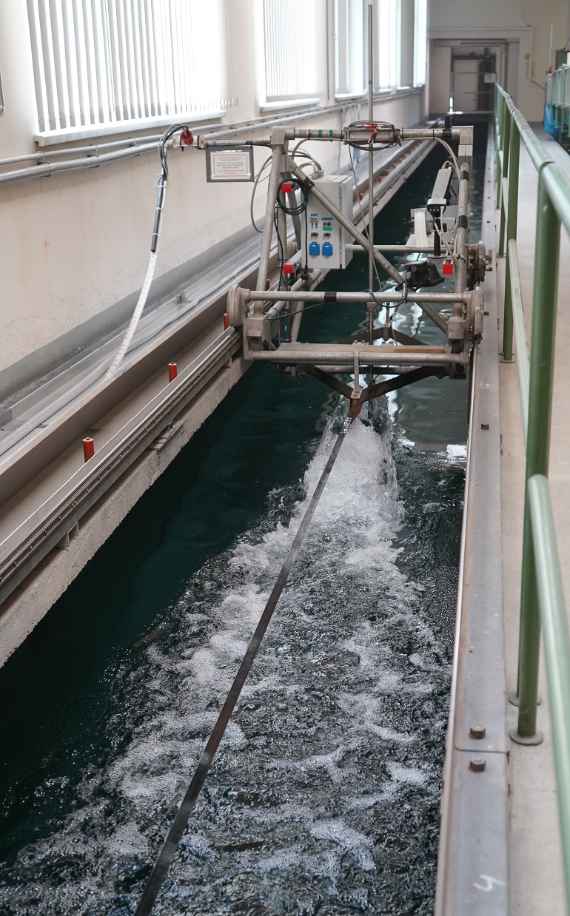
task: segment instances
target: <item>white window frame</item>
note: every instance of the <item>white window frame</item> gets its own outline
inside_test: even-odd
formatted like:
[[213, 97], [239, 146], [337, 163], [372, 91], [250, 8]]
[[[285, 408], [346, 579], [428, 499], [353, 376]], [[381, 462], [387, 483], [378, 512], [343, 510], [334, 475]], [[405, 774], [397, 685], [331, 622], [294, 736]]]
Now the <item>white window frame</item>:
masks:
[[[281, 94], [272, 94], [269, 90], [270, 77], [268, 75], [268, 49], [267, 35], [268, 23], [267, 18], [270, 14], [269, 4], [276, 2], [277, 11], [288, 10], [287, 27], [294, 24], [297, 4], [301, 14], [307, 10], [307, 4], [315, 3], [314, 11], [317, 21], [319, 14], [318, 8], [320, 5], [322, 18], [326, 23], [327, 4], [328, 0], [281, 0], [257, 0], [256, 11], [257, 78], [258, 86], [258, 104], [261, 111], [268, 111], [319, 106], [326, 86], [327, 77], [326, 66], [326, 54], [320, 73], [318, 66], [315, 71], [316, 83], [314, 90], [306, 93], [298, 92], [288, 92]], [[318, 25], [313, 50], [317, 63], [320, 57]], [[325, 48], [329, 47], [327, 34]], [[290, 7], [294, 1], [295, 8]]]
[[[379, 94], [393, 93], [400, 89], [402, 73], [402, 0], [376, 0], [375, 15], [376, 22], [375, 27], [376, 32], [375, 39], [375, 91]], [[383, 82], [381, 75], [383, 71], [382, 50], [381, 45], [383, 29], [386, 31], [385, 18], [387, 11], [392, 14], [387, 28], [390, 45], [394, 47], [396, 59], [393, 80], [390, 76], [387, 82]]]
[[[367, 34], [368, 30], [367, 16], [368, 6], [367, 0], [332, 0], [333, 8], [333, 36], [332, 40], [334, 59], [334, 95], [335, 99], [361, 98], [366, 94], [368, 70], [367, 62], [368, 52]], [[348, 73], [355, 67], [361, 70], [361, 87], [342, 88], [340, 84], [340, 55], [346, 54], [345, 66]], [[350, 5], [360, 6], [362, 19], [362, 31], [360, 36], [352, 36], [352, 30], [354, 26], [350, 19]], [[361, 62], [360, 68], [351, 58], [354, 52], [360, 46]], [[344, 21], [339, 21], [342, 13]]]
[[[128, 133], [166, 126], [174, 121], [206, 122], [223, 116], [226, 79], [224, 0], [207, 0], [207, 6], [192, 8], [189, 3], [202, 4], [206, 0], [185, 0], [188, 6], [177, 4], [172, 8], [174, 17], [161, 15], [160, 0], [138, 0], [133, 4], [118, 0], [51, 0], [27, 0], [39, 126], [35, 141], [41, 146], [99, 136]], [[204, 71], [214, 73], [211, 98], [206, 98], [203, 82], [195, 81], [183, 65], [185, 60], [193, 60], [194, 74]], [[202, 22], [204, 30], [208, 29], [209, 46], [192, 31], [192, 16], [205, 10], [209, 17]], [[217, 32], [217, 41], [212, 42], [211, 31]]]
[[[426, 85], [427, 77], [428, 49], [428, 0], [414, 0], [414, 31], [413, 54], [413, 84], [415, 88], [421, 88]], [[420, 76], [419, 72], [418, 58], [423, 62], [422, 73]]]

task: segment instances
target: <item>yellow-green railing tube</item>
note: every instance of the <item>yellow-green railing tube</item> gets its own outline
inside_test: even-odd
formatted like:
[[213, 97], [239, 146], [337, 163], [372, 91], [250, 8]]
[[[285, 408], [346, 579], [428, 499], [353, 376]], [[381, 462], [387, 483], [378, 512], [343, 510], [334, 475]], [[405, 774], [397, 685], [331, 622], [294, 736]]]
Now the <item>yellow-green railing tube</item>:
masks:
[[502, 192], [502, 183], [501, 179], [502, 175], [501, 158], [500, 153], [503, 145], [504, 129], [504, 121], [506, 109], [506, 104], [502, 94], [497, 89], [497, 107], [496, 130], [496, 147], [497, 165], [496, 169], [497, 179], [497, 209], [501, 206]]
[[504, 310], [503, 319], [503, 347], [502, 354], [505, 361], [511, 361], [513, 357], [513, 318], [510, 275], [509, 241], [517, 237], [520, 153], [520, 134], [517, 126], [513, 118], [511, 118], [511, 128], [508, 176], [508, 190], [506, 236], [506, 269]]
[[[501, 188], [503, 184], [503, 179], [508, 179], [510, 163], [510, 156], [511, 134], [514, 126], [512, 114], [505, 103], [504, 133], [503, 142], [503, 157], [501, 183]], [[502, 199], [500, 219], [499, 256], [503, 257], [505, 253], [505, 241], [506, 219], [507, 215], [505, 211], [509, 201], [504, 199], [504, 195], [502, 195]]]
[[540, 636], [540, 623], [534, 548], [528, 494], [528, 482], [535, 474], [548, 476], [551, 422], [560, 240], [560, 221], [546, 190], [543, 173], [539, 181], [533, 303], [530, 369], [529, 413], [526, 455], [526, 472], [519, 651], [518, 685], [519, 707], [517, 728], [510, 734], [514, 741], [527, 744], [539, 743], [541, 739], [536, 730]]
[[544, 651], [546, 668], [555, 765], [557, 779], [559, 816], [566, 887], [567, 910], [570, 914], [570, 718], [568, 714], [568, 699], [570, 695], [570, 635], [567, 610], [562, 581], [560, 559], [555, 528], [549, 484], [545, 476], [537, 475], [529, 480], [529, 500], [536, 559], [538, 591], [542, 628], [544, 635]]

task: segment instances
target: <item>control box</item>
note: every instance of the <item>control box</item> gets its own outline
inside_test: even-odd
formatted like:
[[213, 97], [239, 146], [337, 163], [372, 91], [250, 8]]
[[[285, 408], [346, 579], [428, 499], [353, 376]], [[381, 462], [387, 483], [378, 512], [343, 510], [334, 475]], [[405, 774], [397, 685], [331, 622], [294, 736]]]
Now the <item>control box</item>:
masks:
[[[348, 266], [353, 257], [353, 251], [346, 248], [353, 240], [332, 214], [316, 197], [312, 189], [308, 195], [306, 218], [301, 217], [303, 237], [302, 252], [303, 265], [311, 269], [342, 269]], [[335, 206], [352, 225], [353, 219], [353, 179], [351, 175], [328, 175], [316, 180], [315, 188]]]

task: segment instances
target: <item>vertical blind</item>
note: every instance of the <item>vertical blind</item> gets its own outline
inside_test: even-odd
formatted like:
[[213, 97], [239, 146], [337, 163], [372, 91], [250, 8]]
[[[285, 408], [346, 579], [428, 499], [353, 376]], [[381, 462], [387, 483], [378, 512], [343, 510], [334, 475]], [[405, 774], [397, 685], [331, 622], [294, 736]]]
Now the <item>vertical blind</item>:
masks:
[[401, 81], [401, 29], [402, 25], [401, 18], [401, 0], [379, 0], [377, 7], [378, 50], [378, 88], [382, 90], [398, 87]]
[[414, 35], [414, 86], [420, 86], [425, 84], [427, 63], [427, 0], [415, 0]]
[[335, 50], [336, 72], [336, 95], [356, 95], [364, 92], [366, 79], [365, 31], [365, 23], [364, 0], [335, 0]]
[[264, 34], [265, 102], [276, 102], [320, 96], [321, 91], [319, 47], [325, 21], [320, 14], [324, 11], [323, 0], [263, 0]]
[[223, 105], [224, 83], [224, 51], [223, 0], [28, 0], [28, 8], [40, 131], [44, 133], [108, 127], [119, 124], [192, 115], [201, 116], [219, 111]]

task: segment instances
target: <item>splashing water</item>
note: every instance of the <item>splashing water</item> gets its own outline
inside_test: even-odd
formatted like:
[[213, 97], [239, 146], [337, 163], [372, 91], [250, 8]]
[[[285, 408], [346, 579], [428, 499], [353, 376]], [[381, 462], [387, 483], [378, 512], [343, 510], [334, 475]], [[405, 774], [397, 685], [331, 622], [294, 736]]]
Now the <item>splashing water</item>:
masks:
[[[433, 857], [449, 671], [439, 636], [422, 610], [423, 589], [403, 573], [399, 559], [404, 510], [399, 498], [390, 432], [357, 422], [344, 446], [318, 509], [303, 552], [284, 595], [157, 906], [156, 914], [399, 912], [403, 892], [416, 904], [413, 912], [429, 912], [433, 890]], [[229, 551], [207, 562], [190, 581], [160, 641], [144, 647], [138, 668], [125, 667], [121, 701], [108, 730], [119, 737], [103, 766], [86, 774], [76, 789], [73, 809], [45, 839], [23, 848], [10, 871], [1, 871], [0, 912], [8, 916], [30, 913], [120, 916], [134, 912], [144, 876], [213, 723], [307, 503], [292, 490], [273, 494], [274, 502], [290, 504], [291, 523], [253, 528]], [[330, 451], [333, 432], [328, 432], [307, 469], [305, 488], [310, 495]]]

